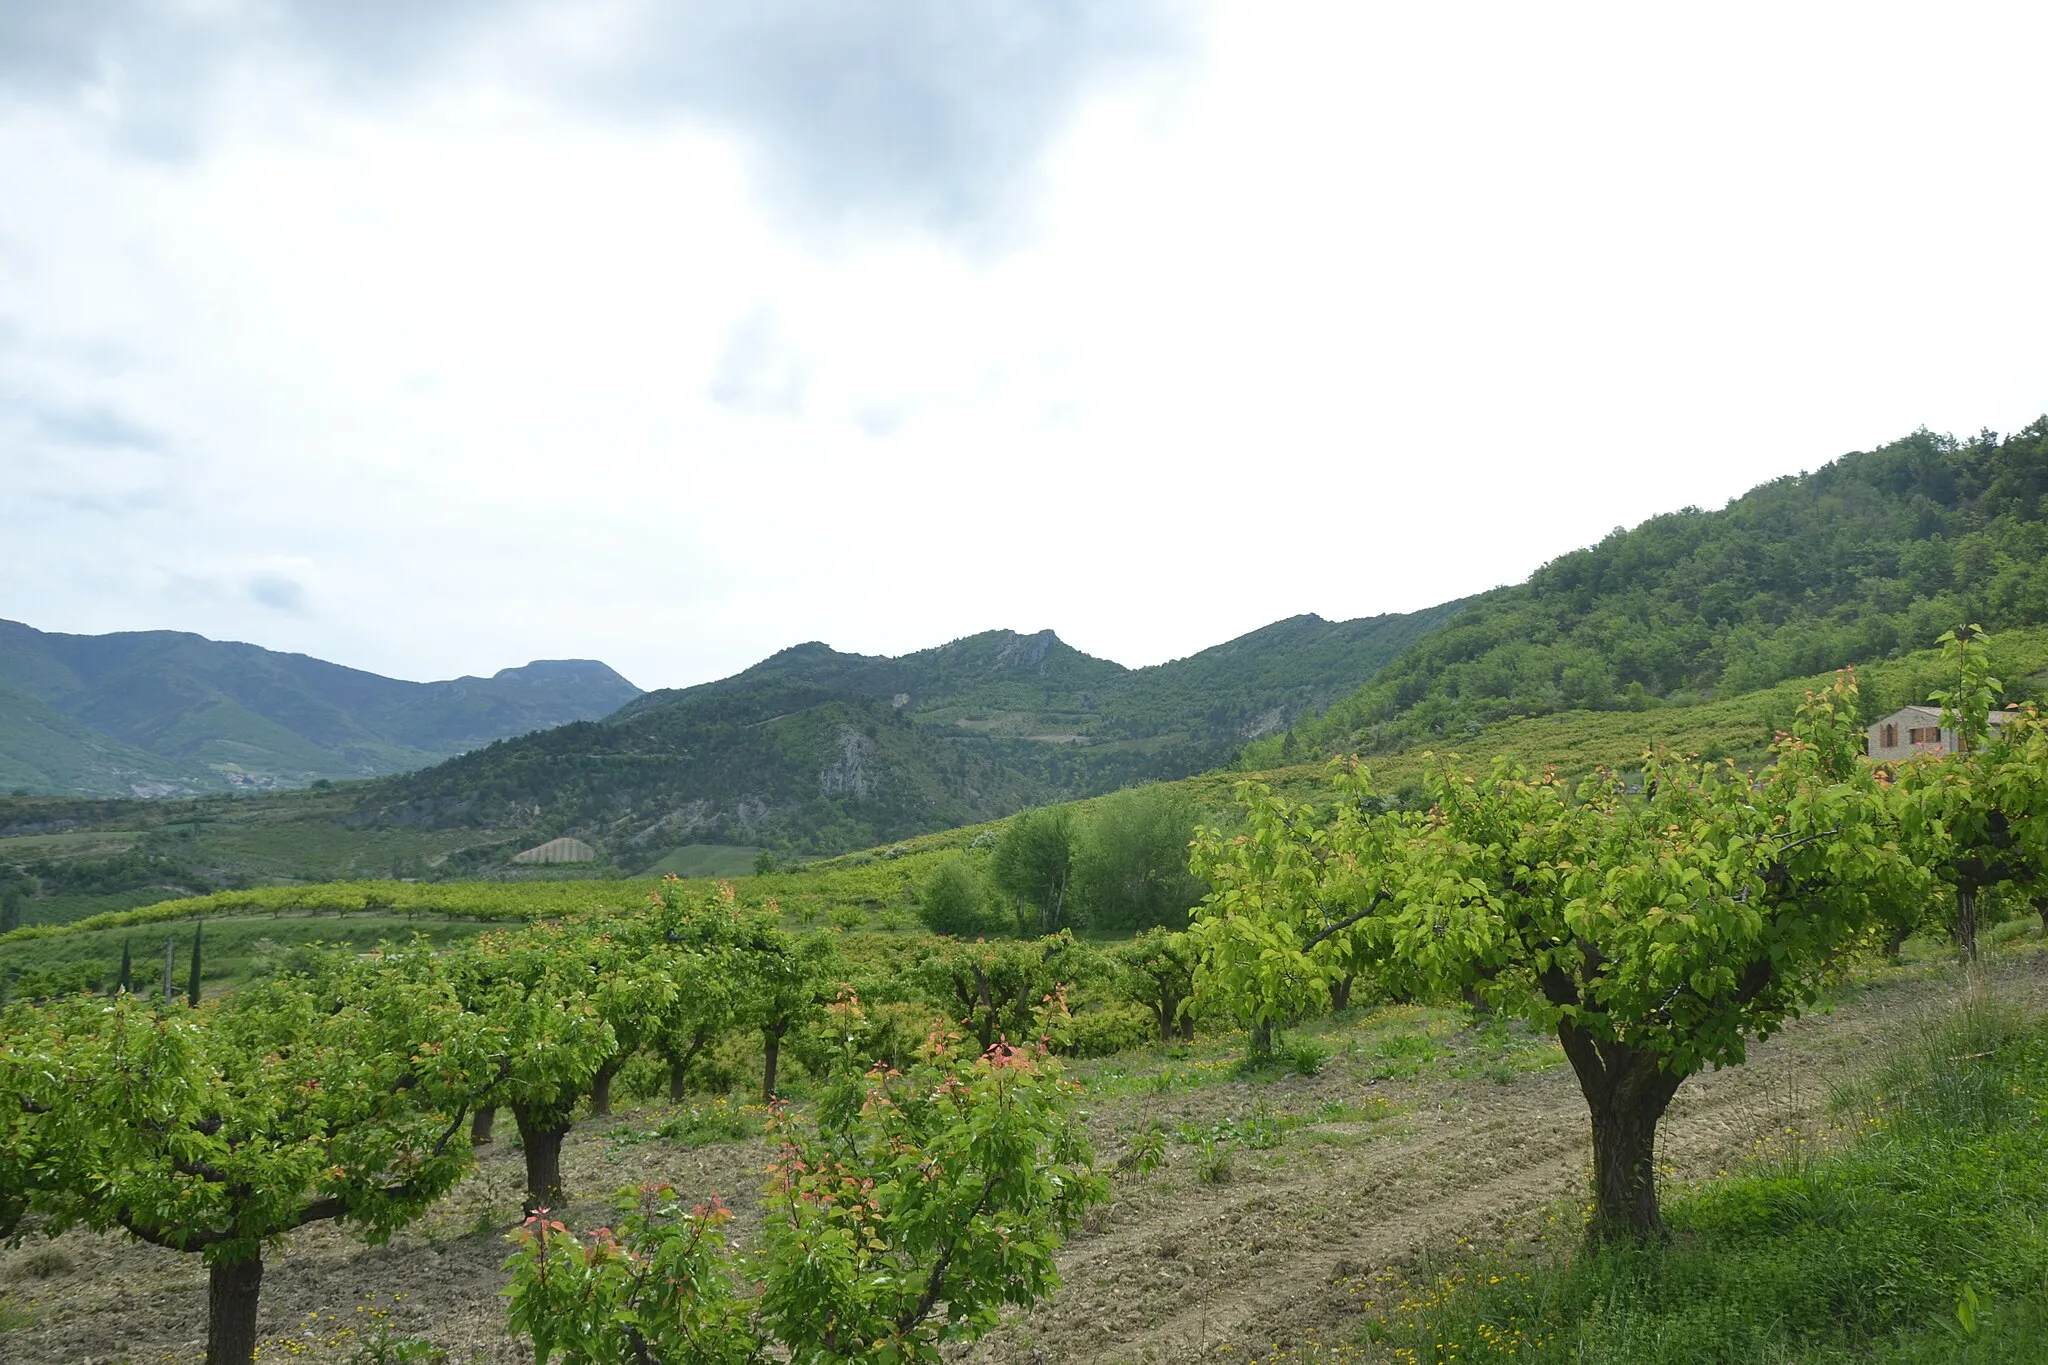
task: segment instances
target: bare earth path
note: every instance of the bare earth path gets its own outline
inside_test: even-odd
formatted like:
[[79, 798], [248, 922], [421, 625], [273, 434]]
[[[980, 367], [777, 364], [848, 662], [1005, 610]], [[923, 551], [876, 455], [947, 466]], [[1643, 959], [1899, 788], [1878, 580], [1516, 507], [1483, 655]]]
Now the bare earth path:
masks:
[[[1062, 1252], [1062, 1292], [959, 1356], [977, 1362], [1120, 1362], [1224, 1359], [1346, 1336], [1358, 1310], [1344, 1283], [1458, 1239], [1510, 1236], [1585, 1188], [1586, 1114], [1572, 1075], [1533, 1039], [1508, 1048], [1463, 1030], [1439, 1039], [1438, 1055], [1405, 1080], [1395, 1037], [1419, 1037], [1420, 1015], [1395, 1011], [1329, 1037], [1341, 1050], [1321, 1075], [1254, 1086], [1230, 1079], [1160, 1090], [1099, 1074], [1090, 1117], [1101, 1159], [1114, 1160], [1132, 1131], [1148, 1120], [1199, 1131], [1262, 1113], [1292, 1127], [1269, 1150], [1238, 1149], [1226, 1182], [1199, 1181], [1197, 1146], [1176, 1141], [1164, 1169], [1117, 1185], [1115, 1202]], [[387, 1248], [365, 1248], [326, 1228], [310, 1231], [270, 1258], [263, 1289], [264, 1359], [348, 1360], [374, 1321], [431, 1337], [457, 1362], [526, 1362], [531, 1356], [504, 1334], [501, 1263], [510, 1250], [501, 1238], [518, 1211], [519, 1155], [499, 1142], [455, 1196]], [[1954, 998], [1960, 980], [1950, 971], [1896, 973], [1753, 1049], [1748, 1065], [1689, 1079], [1664, 1124], [1660, 1155], [1667, 1181], [1708, 1177], [1768, 1142], [1816, 1123], [1830, 1087]], [[198, 1259], [117, 1240], [74, 1234], [0, 1254], [0, 1304], [34, 1316], [31, 1325], [0, 1333], [0, 1358], [12, 1363], [196, 1360], [202, 1344], [206, 1279]], [[717, 1189], [748, 1219], [763, 1149], [745, 1142], [682, 1150], [662, 1142], [620, 1142], [606, 1133], [652, 1126], [646, 1114], [584, 1123], [564, 1154], [570, 1187], [584, 1195], [566, 1213], [572, 1227], [607, 1221], [604, 1191], [649, 1180], [671, 1181], [689, 1197]], [[2025, 950], [1992, 966], [1995, 988], [2037, 1011], [2048, 1006], [2048, 955]]]

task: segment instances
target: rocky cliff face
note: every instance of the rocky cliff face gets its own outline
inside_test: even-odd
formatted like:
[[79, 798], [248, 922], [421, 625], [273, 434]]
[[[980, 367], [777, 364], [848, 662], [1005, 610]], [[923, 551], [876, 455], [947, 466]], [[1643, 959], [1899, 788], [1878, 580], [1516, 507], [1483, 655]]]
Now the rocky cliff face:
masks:
[[882, 774], [876, 746], [856, 729], [847, 726], [839, 732], [837, 756], [820, 770], [818, 787], [821, 795], [832, 797], [844, 796], [864, 800], [875, 794], [881, 784]]

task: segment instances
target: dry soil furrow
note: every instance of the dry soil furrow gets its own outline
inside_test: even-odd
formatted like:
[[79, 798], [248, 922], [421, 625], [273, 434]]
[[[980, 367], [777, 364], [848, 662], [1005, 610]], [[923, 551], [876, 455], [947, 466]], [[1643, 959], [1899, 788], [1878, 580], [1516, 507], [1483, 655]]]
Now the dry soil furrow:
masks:
[[[1527, 1225], [1584, 1191], [1589, 1165], [1585, 1108], [1571, 1072], [1562, 1065], [1503, 1086], [1484, 1079], [1428, 1082], [1390, 1090], [1418, 1109], [1378, 1141], [1327, 1158], [1261, 1162], [1225, 1193], [1207, 1193], [1181, 1170], [1123, 1198], [1106, 1233], [1079, 1238], [1062, 1257], [1062, 1293], [967, 1353], [974, 1361], [1178, 1361], [1211, 1358], [1227, 1343], [1236, 1355], [1342, 1334], [1357, 1309], [1338, 1281], [1413, 1260], [1422, 1250]], [[1750, 1154], [1760, 1142], [1808, 1130], [1835, 1080], [1877, 1054], [1878, 1045], [1910, 1035], [1922, 1013], [1954, 998], [1957, 981], [1943, 974], [1888, 982], [1833, 1010], [1798, 1021], [1752, 1049], [1748, 1063], [1690, 1078], [1665, 1122], [1659, 1156], [1667, 1181], [1705, 1178]], [[2000, 987], [2036, 1010], [2044, 1004], [2045, 962], [2002, 968]]]

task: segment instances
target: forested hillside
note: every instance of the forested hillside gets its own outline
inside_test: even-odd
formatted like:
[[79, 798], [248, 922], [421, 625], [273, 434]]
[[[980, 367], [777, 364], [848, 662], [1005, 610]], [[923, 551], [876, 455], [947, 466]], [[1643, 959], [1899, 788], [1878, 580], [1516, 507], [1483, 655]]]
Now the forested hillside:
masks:
[[1027, 805], [1107, 791], [1134, 782], [1184, 776], [1229, 762], [1244, 742], [1346, 692], [1463, 606], [1453, 603], [1421, 613], [1335, 623], [1313, 616], [1291, 618], [1185, 659], [1136, 671], [1084, 654], [1045, 631], [1030, 635], [995, 630], [894, 659], [845, 654], [816, 643], [794, 646], [731, 678], [687, 689], [649, 693], [600, 723], [575, 725], [490, 746], [429, 770], [380, 784], [364, 794], [364, 819], [387, 823], [527, 829], [538, 835], [573, 833], [596, 838], [628, 866], [644, 865], [672, 846], [697, 842], [761, 845], [808, 853], [841, 851], [1008, 813]]
[[16, 622], [0, 621], [0, 790], [22, 789], [39, 794], [149, 796], [309, 785], [314, 780], [376, 776], [424, 766], [497, 738], [606, 715], [640, 692], [603, 663], [585, 660], [539, 661], [483, 677], [424, 683], [398, 680], [300, 655], [169, 631], [81, 635], [42, 632]]
[[1475, 597], [1455, 621], [1417, 642], [1359, 691], [1290, 731], [1253, 745], [1245, 757], [1252, 766], [1339, 749], [1383, 753], [1439, 735], [1463, 736], [1494, 720], [1575, 709], [1608, 710], [1679, 704], [1746, 692], [1784, 679], [1917, 649], [1962, 620], [1994, 629], [2048, 622], [2048, 417], [2002, 440], [1988, 431], [1967, 442], [1923, 430], [1879, 449], [1846, 455], [1819, 470], [1766, 483], [1716, 512], [1690, 508], [1658, 517], [1547, 564], [1526, 583]]

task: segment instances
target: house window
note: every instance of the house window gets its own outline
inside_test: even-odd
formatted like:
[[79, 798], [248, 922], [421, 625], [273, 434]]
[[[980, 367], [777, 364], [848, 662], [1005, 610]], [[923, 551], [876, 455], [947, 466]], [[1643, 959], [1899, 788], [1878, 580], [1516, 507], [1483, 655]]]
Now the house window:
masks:
[[1898, 743], [1898, 726], [1893, 723], [1886, 723], [1881, 726], [1880, 746], [1888, 748], [1897, 747]]
[[1939, 727], [1928, 727], [1922, 728], [1916, 727], [1908, 730], [1908, 740], [1910, 744], [1917, 745], [1925, 744], [1932, 745], [1940, 743], [1941, 733]]

